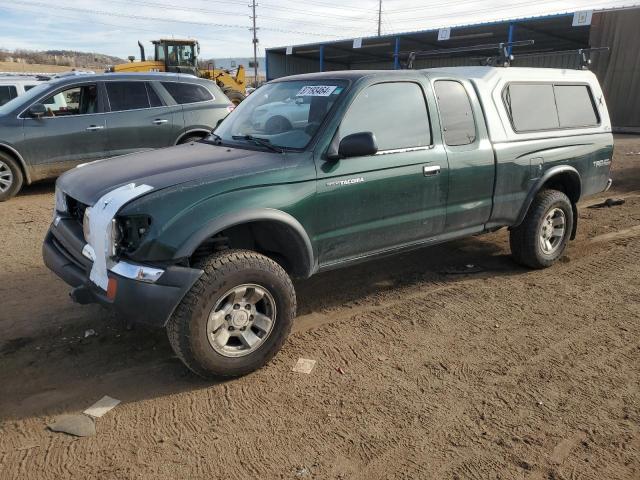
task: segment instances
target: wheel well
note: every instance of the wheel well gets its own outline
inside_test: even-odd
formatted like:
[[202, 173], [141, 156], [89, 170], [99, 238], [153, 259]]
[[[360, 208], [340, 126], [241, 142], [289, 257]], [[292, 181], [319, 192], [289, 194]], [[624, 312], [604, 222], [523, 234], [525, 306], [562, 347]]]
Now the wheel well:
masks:
[[26, 167], [23, 162], [14, 151], [4, 145], [0, 145], [0, 152], [4, 153], [14, 160], [15, 160], [19, 167], [22, 173], [25, 184], [31, 184], [31, 178], [29, 174], [26, 170]]
[[552, 189], [564, 192], [573, 204], [577, 203], [579, 201], [581, 194], [581, 184], [579, 179], [575, 173], [563, 172], [555, 175], [546, 181], [542, 188], [545, 189]]
[[203, 138], [207, 136], [209, 132], [199, 130], [197, 131], [193, 131], [187, 132], [181, 135], [178, 139], [176, 143], [176, 145], [183, 144], [184, 140], [190, 137], [196, 137]]
[[276, 221], [254, 221], [229, 227], [206, 239], [198, 246], [189, 259], [190, 265], [200, 259], [215, 252], [226, 249], [243, 249], [255, 251], [268, 257], [280, 264], [289, 275], [296, 277], [307, 277], [311, 270], [311, 260], [308, 256], [305, 244], [296, 231], [284, 223]]

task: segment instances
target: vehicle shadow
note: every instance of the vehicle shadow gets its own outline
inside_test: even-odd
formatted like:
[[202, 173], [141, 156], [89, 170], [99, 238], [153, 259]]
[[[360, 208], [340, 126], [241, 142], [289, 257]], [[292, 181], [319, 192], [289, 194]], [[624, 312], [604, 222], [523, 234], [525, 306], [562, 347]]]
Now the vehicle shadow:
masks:
[[[2, 390], [0, 397], [0, 419], [14, 419], [81, 411], [105, 394], [126, 402], [133, 402], [208, 387], [213, 384], [194, 376], [174, 355], [163, 330], [154, 331], [139, 327], [127, 329], [126, 320], [116, 317], [110, 310], [96, 305], [80, 306], [72, 304], [64, 293], [69, 289], [42, 266], [41, 270], [24, 272], [22, 279], [0, 277], [3, 295], [14, 300], [5, 311], [6, 318], [0, 317], [2, 336], [0, 343], [0, 383]], [[428, 289], [432, 286], [458, 282], [472, 276], [518, 275], [527, 271], [515, 265], [508, 255], [505, 231], [482, 237], [476, 237], [368, 262], [352, 267], [319, 274], [310, 279], [296, 282], [300, 318], [324, 314], [328, 311], [344, 309], [343, 321], [349, 317], [348, 310], [354, 304], [365, 302], [369, 296], [395, 289], [400, 293], [405, 286]], [[38, 294], [28, 297], [23, 291], [27, 284]], [[474, 264], [473, 273], [464, 273], [470, 264]]]
[[24, 186], [18, 194], [18, 196], [22, 196], [24, 197], [38, 195], [49, 194], [47, 193], [53, 194], [55, 190], [55, 179], [48, 179], [36, 182], [30, 185]]

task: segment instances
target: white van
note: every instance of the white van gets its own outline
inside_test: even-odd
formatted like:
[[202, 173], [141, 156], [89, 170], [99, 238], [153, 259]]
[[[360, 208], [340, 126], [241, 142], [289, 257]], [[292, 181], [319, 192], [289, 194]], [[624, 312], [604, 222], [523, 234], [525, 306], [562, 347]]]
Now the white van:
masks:
[[30, 89], [47, 80], [36, 76], [16, 75], [4, 75], [0, 74], [0, 107], [14, 98], [23, 94]]

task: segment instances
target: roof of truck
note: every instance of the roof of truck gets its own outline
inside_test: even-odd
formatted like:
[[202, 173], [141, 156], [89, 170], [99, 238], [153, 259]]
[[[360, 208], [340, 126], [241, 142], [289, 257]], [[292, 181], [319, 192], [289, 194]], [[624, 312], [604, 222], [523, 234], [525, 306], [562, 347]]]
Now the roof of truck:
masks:
[[529, 80], [554, 78], [573, 79], [582, 79], [593, 77], [593, 73], [587, 70], [548, 68], [516, 67], [467, 66], [461, 67], [442, 67], [420, 70], [428, 74], [435, 73], [443, 73], [455, 75], [472, 80], [481, 80], [487, 82], [500, 78], [512, 80]]
[[483, 81], [487, 83], [495, 83], [498, 79], [521, 80], [532, 80], [565, 79], [582, 80], [593, 77], [593, 73], [587, 70], [547, 68], [513, 67], [469, 66], [462, 67], [443, 67], [428, 69], [404, 70], [352, 70], [317, 72], [294, 75], [272, 80], [273, 82], [297, 80], [303, 81], [308, 80], [357, 80], [363, 77], [378, 76], [403, 76], [410, 72], [420, 72], [427, 75], [434, 74], [445, 74], [473, 80]]

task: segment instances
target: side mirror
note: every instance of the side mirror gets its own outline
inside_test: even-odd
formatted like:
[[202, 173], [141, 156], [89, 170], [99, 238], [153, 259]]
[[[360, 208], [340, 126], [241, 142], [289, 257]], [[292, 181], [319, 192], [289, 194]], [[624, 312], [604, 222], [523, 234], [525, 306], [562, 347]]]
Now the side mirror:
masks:
[[344, 158], [357, 157], [373, 155], [378, 152], [378, 147], [375, 135], [371, 132], [361, 132], [348, 135], [341, 140], [338, 147], [338, 158]]
[[47, 113], [47, 109], [44, 104], [40, 103], [36, 103], [29, 108], [28, 113], [30, 117], [36, 118], [40, 118], [46, 114]]

